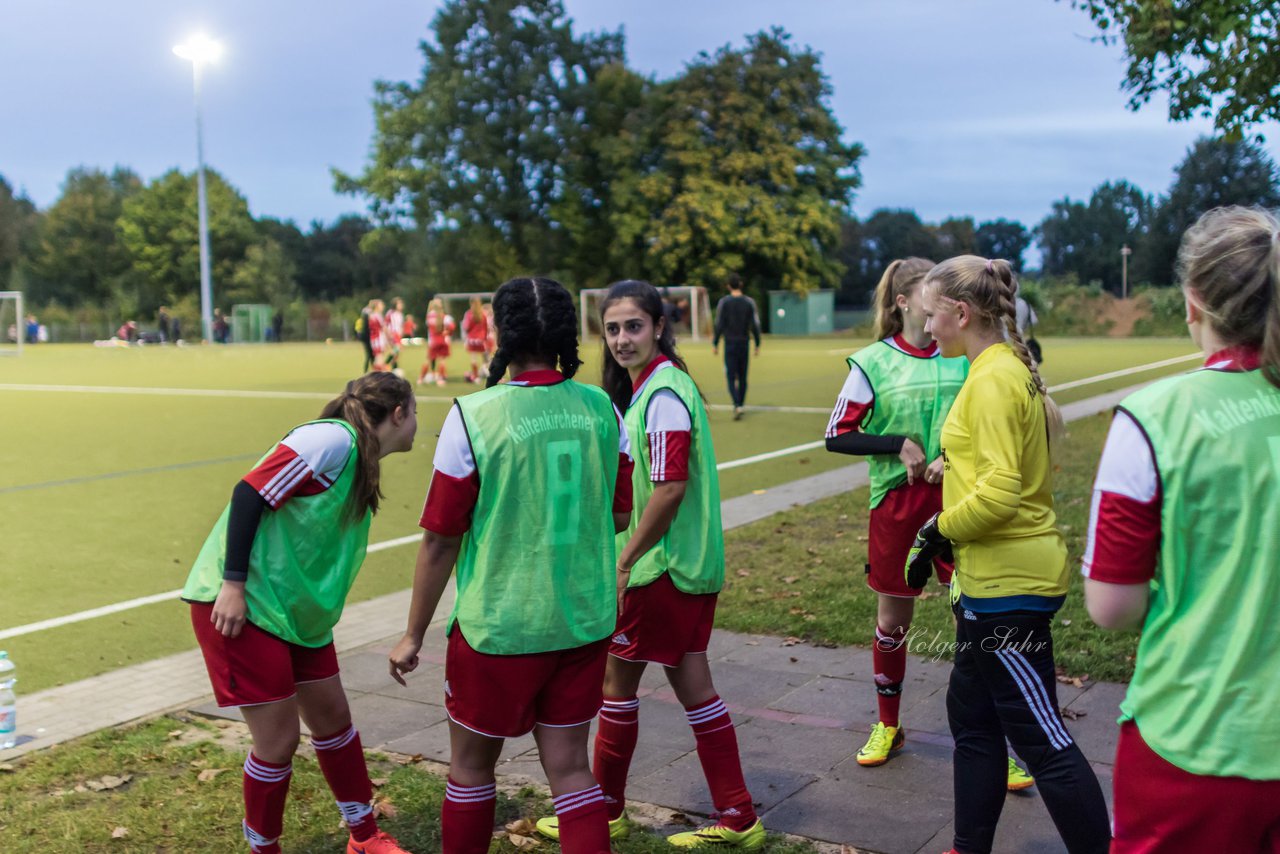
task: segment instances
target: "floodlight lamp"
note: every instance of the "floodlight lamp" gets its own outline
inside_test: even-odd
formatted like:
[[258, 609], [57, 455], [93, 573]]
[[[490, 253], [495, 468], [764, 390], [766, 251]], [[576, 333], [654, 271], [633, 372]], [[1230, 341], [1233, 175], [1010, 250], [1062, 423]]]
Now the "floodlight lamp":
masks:
[[222, 53], [222, 47], [220, 43], [202, 35], [195, 35], [182, 44], [176, 45], [172, 51], [181, 58], [197, 63], [210, 63], [216, 61]]

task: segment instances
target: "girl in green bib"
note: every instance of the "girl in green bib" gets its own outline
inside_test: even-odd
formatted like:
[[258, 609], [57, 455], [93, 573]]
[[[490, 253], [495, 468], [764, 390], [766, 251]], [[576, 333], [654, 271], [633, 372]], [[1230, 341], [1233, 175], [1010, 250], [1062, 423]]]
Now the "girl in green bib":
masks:
[[[756, 815], [743, 776], [733, 723], [714, 686], [706, 654], [719, 590], [724, 580], [724, 549], [717, 470], [705, 405], [674, 344], [658, 291], [647, 282], [625, 281], [611, 286], [601, 306], [605, 348], [603, 385], [624, 415], [634, 450], [634, 513], [628, 530], [618, 536], [617, 585], [620, 614], [612, 639], [592, 768], [606, 799], [612, 833], [626, 833], [625, 786], [638, 732], [638, 685], [648, 662], [661, 664], [694, 732], [698, 754], [720, 820], [711, 826], [669, 837], [669, 843], [682, 848], [729, 845], [753, 850], [764, 844], [766, 831]], [[543, 834], [555, 837], [559, 828], [546, 820], [538, 825]]]
[[1190, 335], [1207, 359], [1202, 369], [1156, 382], [1126, 398], [1117, 409], [1097, 473], [1084, 566], [1086, 603], [1096, 623], [1111, 629], [1142, 628], [1133, 677], [1121, 705], [1121, 725], [1114, 775], [1116, 853], [1125, 854], [1215, 850], [1249, 853], [1280, 851], [1280, 651], [1276, 629], [1280, 605], [1280, 495], [1280, 219], [1266, 210], [1231, 207], [1207, 212], [1184, 236], [1177, 259]]
[[254, 742], [244, 766], [245, 836], [254, 854], [278, 854], [292, 758], [300, 739], [299, 717], [306, 721], [320, 766], [350, 830], [348, 854], [402, 854], [403, 850], [390, 835], [379, 830], [371, 808], [372, 789], [361, 745], [340, 679], [332, 632], [365, 555], [370, 521], [380, 502], [380, 460], [388, 454], [411, 450], [416, 430], [416, 403], [407, 381], [381, 371], [351, 381], [342, 394], [324, 407], [320, 419], [291, 430], [236, 486], [231, 499], [197, 557], [181, 596], [190, 604], [193, 623], [219, 706], [239, 706]]
[[621, 416], [602, 389], [572, 380], [579, 366], [574, 298], [554, 280], [522, 278], [502, 284], [492, 300], [499, 341], [485, 389], [458, 399], [440, 431], [430, 488], [420, 524], [426, 531], [417, 562], [407, 630], [390, 655], [390, 673], [399, 682], [418, 666], [422, 640], [456, 564], [456, 596], [449, 620], [444, 685], [451, 740], [449, 776], [442, 811], [443, 854], [483, 854], [490, 848], [496, 805], [495, 767], [505, 740], [533, 732], [561, 827], [563, 854], [609, 854], [605, 801], [589, 770], [587, 743], [590, 723], [600, 710], [608, 640], [615, 624], [615, 534], [629, 524], [631, 505], [631, 460]]

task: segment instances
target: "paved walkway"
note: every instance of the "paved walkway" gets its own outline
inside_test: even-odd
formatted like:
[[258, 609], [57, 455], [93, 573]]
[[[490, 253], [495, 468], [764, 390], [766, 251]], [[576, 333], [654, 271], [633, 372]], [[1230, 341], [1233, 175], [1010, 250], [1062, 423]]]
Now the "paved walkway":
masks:
[[[949, 845], [951, 806], [950, 743], [943, 700], [949, 664], [913, 656], [904, 689], [903, 716], [908, 729], [908, 746], [882, 769], [861, 769], [852, 758], [876, 716], [870, 650], [787, 646], [777, 638], [716, 631], [710, 649], [718, 689], [736, 716], [748, 783], [769, 828], [885, 854], [943, 851]], [[410, 596], [406, 590], [348, 607], [335, 633], [344, 675], [365, 746], [447, 760], [447, 727], [442, 703], [443, 617], [450, 610], [452, 591], [445, 597], [423, 653], [424, 664], [403, 689], [387, 675], [386, 656], [399, 634]], [[209, 702], [209, 686], [199, 652], [192, 650], [20, 698], [20, 745], [0, 754], [1, 761], [102, 729], [177, 709], [224, 715]], [[711, 812], [688, 726], [659, 669], [652, 667], [643, 684], [641, 737], [629, 794], [637, 800], [703, 814]], [[859, 463], [722, 503], [726, 530], [866, 484], [866, 463]], [[1060, 685], [1060, 705], [1085, 715], [1067, 724], [1109, 791], [1117, 706], [1124, 686], [1100, 683], [1081, 689]], [[1063, 851], [1035, 790], [1008, 798], [996, 854], [1032, 854]], [[509, 742], [500, 772], [542, 779], [531, 737]], [[1109, 409], [1133, 388], [1063, 406], [1068, 421]]]

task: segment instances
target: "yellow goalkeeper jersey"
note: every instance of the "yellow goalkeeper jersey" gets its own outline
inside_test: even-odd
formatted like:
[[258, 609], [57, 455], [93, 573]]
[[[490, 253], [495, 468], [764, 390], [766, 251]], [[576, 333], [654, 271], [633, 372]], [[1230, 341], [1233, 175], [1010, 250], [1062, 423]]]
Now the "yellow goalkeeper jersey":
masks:
[[1055, 526], [1048, 438], [1043, 402], [1030, 373], [1007, 342], [988, 347], [974, 362], [943, 426], [941, 437], [944, 460], [943, 507], [938, 523], [940, 532], [953, 541], [956, 566], [954, 581], [964, 606], [980, 612], [1017, 609], [1056, 610], [1068, 588], [1065, 542]]

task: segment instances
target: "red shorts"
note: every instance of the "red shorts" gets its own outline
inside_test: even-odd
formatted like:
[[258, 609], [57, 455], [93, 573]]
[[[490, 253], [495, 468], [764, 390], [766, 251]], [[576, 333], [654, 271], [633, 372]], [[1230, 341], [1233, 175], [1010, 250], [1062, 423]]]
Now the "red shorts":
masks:
[[[919, 481], [911, 486], [902, 485], [889, 491], [878, 506], [870, 511], [868, 554], [868, 586], [878, 593], [901, 597], [916, 597], [923, 591], [907, 587], [905, 580], [905, 564], [916, 534], [932, 515], [942, 510], [942, 487], [938, 484], [929, 484]], [[934, 566], [940, 584], [949, 584], [954, 566], [935, 559]]]
[[246, 706], [277, 702], [294, 696], [296, 684], [321, 681], [339, 674], [339, 666], [333, 643], [319, 648], [310, 648], [290, 643], [247, 622], [237, 638], [225, 638], [211, 623], [212, 603], [191, 603], [192, 624], [200, 647], [219, 707]]
[[666, 572], [648, 585], [629, 588], [623, 600], [623, 609], [609, 651], [611, 655], [629, 661], [645, 661], [672, 667], [679, 666], [685, 655], [705, 653], [711, 636], [718, 594], [690, 594], [679, 590]]
[[480, 734], [496, 738], [515, 738], [532, 731], [535, 725], [567, 727], [588, 723], [597, 715], [603, 703], [603, 685], [607, 653], [607, 639], [574, 648], [550, 652], [519, 655], [491, 655], [474, 650], [465, 639], [460, 625], [455, 625], [448, 638], [445, 669], [445, 704], [448, 715], [455, 723]]
[[1163, 759], [1146, 744], [1133, 720], [1121, 725], [1114, 771], [1114, 837], [1111, 854], [1178, 854], [1189, 851], [1256, 852], [1280, 853], [1280, 781], [1258, 781], [1237, 777], [1217, 777], [1192, 774]]
[[451, 349], [450, 343], [446, 341], [443, 343], [433, 343], [429, 345], [427, 354], [429, 360], [435, 360], [450, 357]]
[[468, 353], [484, 353], [487, 348], [487, 340], [484, 338], [467, 338], [465, 344], [465, 348]]

